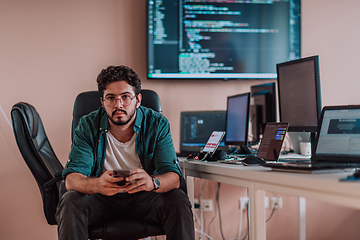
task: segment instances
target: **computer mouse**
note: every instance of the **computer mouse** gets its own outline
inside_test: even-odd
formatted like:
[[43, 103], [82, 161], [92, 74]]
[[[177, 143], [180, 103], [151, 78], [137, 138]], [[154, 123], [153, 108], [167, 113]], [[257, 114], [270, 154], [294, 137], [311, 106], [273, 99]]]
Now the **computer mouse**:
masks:
[[360, 170], [356, 170], [354, 174], [352, 175], [356, 178], [360, 178]]
[[243, 165], [247, 166], [252, 165], [252, 166], [265, 164], [266, 162], [265, 160], [254, 155], [250, 155], [246, 156], [242, 163], [243, 163]]

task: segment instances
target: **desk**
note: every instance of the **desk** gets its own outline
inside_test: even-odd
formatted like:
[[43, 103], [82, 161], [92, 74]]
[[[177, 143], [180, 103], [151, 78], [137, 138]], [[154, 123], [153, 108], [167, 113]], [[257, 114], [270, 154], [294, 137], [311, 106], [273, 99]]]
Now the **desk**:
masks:
[[[187, 161], [184, 159], [180, 159], [180, 165], [183, 170], [184, 176], [187, 182], [189, 199], [193, 204], [194, 198], [194, 188], [193, 177], [199, 178], [240, 186], [248, 188], [249, 194], [249, 208], [250, 214], [249, 233], [250, 239], [266, 239], [265, 214], [264, 203], [265, 191], [297, 196], [301, 199], [306, 198], [327, 202], [353, 208], [360, 209], [360, 182], [340, 182], [339, 179], [347, 176], [351, 173], [314, 174], [292, 173], [270, 171], [271, 169], [259, 166], [254, 167], [213, 162]], [[300, 239], [305, 239], [305, 217], [300, 210]], [[300, 199], [300, 209], [305, 207]]]

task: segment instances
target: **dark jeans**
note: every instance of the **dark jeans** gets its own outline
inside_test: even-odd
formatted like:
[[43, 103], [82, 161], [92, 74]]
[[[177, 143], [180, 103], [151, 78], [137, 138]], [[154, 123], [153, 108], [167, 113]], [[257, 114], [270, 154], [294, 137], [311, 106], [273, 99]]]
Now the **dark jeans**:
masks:
[[88, 225], [101, 224], [112, 220], [121, 219], [140, 219], [148, 222], [157, 223], [162, 225], [168, 239], [173, 240], [179, 239], [188, 240], [195, 239], [194, 226], [191, 205], [187, 196], [181, 189], [175, 189], [166, 193], [145, 192], [141, 192], [133, 194], [122, 193], [109, 197], [99, 194], [88, 195], [73, 191], [69, 191], [64, 194], [60, 200], [56, 214], [56, 218], [58, 225], [58, 232], [59, 240], [66, 240], [70, 239], [74, 240], [79, 239], [88, 240]]

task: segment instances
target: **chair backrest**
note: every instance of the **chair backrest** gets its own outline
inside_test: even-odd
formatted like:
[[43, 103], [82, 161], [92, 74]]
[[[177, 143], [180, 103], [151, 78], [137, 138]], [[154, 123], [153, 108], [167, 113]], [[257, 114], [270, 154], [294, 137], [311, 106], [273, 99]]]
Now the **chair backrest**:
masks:
[[[73, 139], [73, 133], [79, 122], [81, 117], [88, 114], [93, 111], [98, 109], [101, 105], [100, 99], [100, 95], [98, 91], [89, 91], [85, 92], [79, 93], [74, 102], [73, 115], [72, 126], [71, 139]], [[141, 105], [152, 109], [157, 112], [162, 113], [162, 108], [159, 96], [155, 91], [147, 89], [142, 89], [140, 93], [141, 93], [142, 97]]]
[[59, 192], [59, 184], [62, 179], [61, 175], [63, 167], [56, 156], [47, 137], [43, 124], [39, 115], [35, 108], [30, 104], [23, 102], [19, 102], [12, 107], [11, 116], [15, 138], [19, 149], [27, 165], [34, 177], [40, 190], [43, 202], [44, 213], [48, 223], [52, 225], [56, 224], [55, 217], [56, 207], [58, 202]]

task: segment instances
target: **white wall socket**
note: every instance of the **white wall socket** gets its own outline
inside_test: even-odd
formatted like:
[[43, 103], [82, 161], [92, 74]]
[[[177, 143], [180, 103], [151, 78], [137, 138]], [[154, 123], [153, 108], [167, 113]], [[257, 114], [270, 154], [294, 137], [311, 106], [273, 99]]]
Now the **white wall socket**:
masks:
[[211, 199], [203, 199], [202, 201], [201, 199], [201, 203], [200, 205], [202, 210], [205, 211], [213, 211], [213, 203]]
[[249, 203], [249, 198], [247, 197], [240, 197], [239, 202], [240, 200], [240, 209], [244, 209], [243, 210], [247, 208], [247, 204]]
[[271, 197], [270, 208], [273, 209], [281, 209], [283, 206], [282, 197], [278, 197], [279, 196], [275, 197]]

